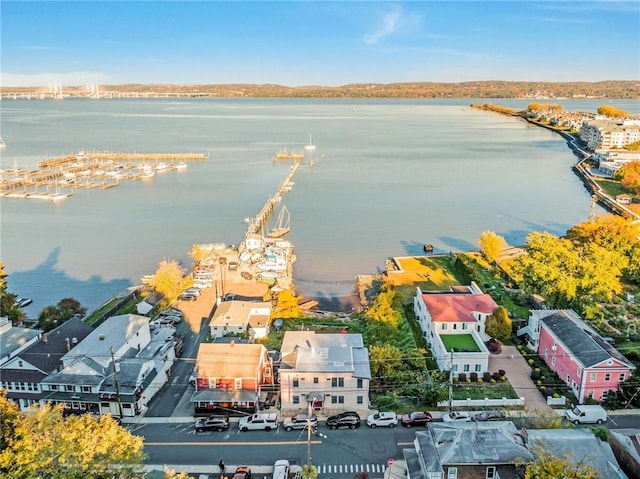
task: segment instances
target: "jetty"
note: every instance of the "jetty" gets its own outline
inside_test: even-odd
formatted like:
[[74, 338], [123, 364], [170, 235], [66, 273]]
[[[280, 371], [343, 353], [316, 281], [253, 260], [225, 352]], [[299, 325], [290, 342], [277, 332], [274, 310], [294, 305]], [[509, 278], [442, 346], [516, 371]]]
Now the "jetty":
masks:
[[[72, 196], [74, 189], [99, 187], [107, 189], [117, 186], [121, 180], [132, 179], [150, 179], [158, 172], [176, 170], [181, 171], [187, 167], [187, 162], [202, 161], [209, 157], [204, 154], [182, 153], [132, 153], [83, 151], [70, 155], [40, 161], [35, 170], [17, 168], [2, 170], [0, 177], [0, 197], [43, 199], [57, 201]], [[54, 188], [56, 192], [49, 192], [49, 188]], [[47, 189], [44, 194], [40, 189]]]
[[245, 239], [250, 236], [263, 232], [274, 209], [281, 201], [282, 197], [286, 192], [290, 192], [294, 184], [293, 179], [300, 166], [300, 163], [296, 163], [290, 167], [287, 177], [281, 182], [277, 190], [273, 196], [269, 197], [261, 209], [256, 216], [252, 218], [248, 218], [248, 227], [245, 235]]
[[287, 160], [300, 161], [304, 160], [305, 156], [304, 152], [298, 152], [300, 153], [293, 152], [289, 152], [285, 149], [278, 151], [273, 157], [273, 160]]

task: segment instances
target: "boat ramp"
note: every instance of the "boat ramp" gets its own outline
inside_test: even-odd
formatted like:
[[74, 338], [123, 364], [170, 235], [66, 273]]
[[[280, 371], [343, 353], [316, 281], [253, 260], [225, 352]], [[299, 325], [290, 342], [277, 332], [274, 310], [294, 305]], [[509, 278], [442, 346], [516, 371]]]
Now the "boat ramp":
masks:
[[117, 186], [121, 180], [131, 179], [136, 180], [151, 180], [157, 172], [187, 169], [187, 162], [204, 160], [209, 156], [202, 154], [178, 153], [133, 153], [89, 152], [81, 151], [76, 154], [40, 161], [35, 170], [14, 168], [0, 171], [0, 196], [11, 198], [45, 199], [51, 201], [57, 201], [70, 197], [77, 188], [98, 188], [107, 189]]

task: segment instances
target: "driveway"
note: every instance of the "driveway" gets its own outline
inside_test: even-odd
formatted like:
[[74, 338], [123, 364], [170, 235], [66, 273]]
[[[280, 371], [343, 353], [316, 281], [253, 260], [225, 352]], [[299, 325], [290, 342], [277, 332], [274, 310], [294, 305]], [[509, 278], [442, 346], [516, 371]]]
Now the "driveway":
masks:
[[503, 345], [501, 353], [497, 355], [491, 354], [489, 358], [489, 371], [497, 371], [501, 369], [505, 371], [509, 382], [519, 396], [525, 398], [525, 408], [530, 411], [534, 411], [540, 414], [548, 414], [554, 412], [552, 408], [548, 406], [545, 400], [530, 377], [531, 369], [524, 358], [515, 346], [507, 346]]

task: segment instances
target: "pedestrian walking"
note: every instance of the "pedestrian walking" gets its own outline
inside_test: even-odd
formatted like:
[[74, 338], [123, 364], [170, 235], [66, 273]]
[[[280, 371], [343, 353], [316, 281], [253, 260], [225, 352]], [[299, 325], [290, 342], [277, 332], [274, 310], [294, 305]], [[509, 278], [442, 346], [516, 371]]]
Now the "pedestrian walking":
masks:
[[219, 465], [220, 471], [224, 476], [225, 470], [225, 465], [223, 461], [224, 460], [220, 460]]

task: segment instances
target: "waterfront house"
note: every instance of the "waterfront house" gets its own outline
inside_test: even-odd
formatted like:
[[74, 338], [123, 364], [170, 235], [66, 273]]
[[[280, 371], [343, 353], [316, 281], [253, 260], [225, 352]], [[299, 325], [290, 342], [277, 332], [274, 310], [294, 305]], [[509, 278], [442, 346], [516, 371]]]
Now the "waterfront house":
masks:
[[143, 412], [151, 399], [167, 381], [175, 358], [173, 335], [174, 330], [170, 328], [158, 328], [151, 332], [148, 318], [131, 313], [108, 318], [60, 359], [61, 363], [58, 369], [47, 376], [42, 382], [43, 400], [55, 403], [63, 403], [68, 411], [123, 416], [134, 416]]
[[248, 332], [250, 338], [260, 339], [266, 336], [269, 331], [269, 321], [271, 310], [271, 304], [267, 302], [262, 302], [240, 301], [233, 300], [221, 302], [217, 307], [210, 322], [211, 337], [214, 338], [235, 334], [241, 336]]
[[539, 322], [539, 336], [538, 353], [546, 363], [572, 391], [581, 404], [588, 400], [604, 401], [610, 391], [616, 391], [620, 383], [630, 378], [635, 366], [612, 345], [580, 319], [561, 310], [548, 315], [541, 316]]
[[31, 329], [12, 325], [11, 321], [5, 317], [0, 317], [0, 366], [4, 364], [12, 358], [33, 344], [42, 336], [42, 330]]
[[195, 414], [210, 414], [214, 412], [223, 412], [227, 414], [231, 411], [235, 411], [241, 414], [255, 412], [258, 408], [262, 385], [274, 385], [275, 380], [271, 364], [264, 346], [260, 344], [242, 344], [232, 341], [223, 343], [200, 343], [193, 375], [195, 379], [195, 390], [191, 398]]
[[474, 373], [482, 374], [488, 371], [489, 352], [485, 344], [491, 338], [485, 331], [486, 320], [496, 309], [497, 305], [491, 296], [482, 292], [473, 281], [471, 285], [455, 287], [446, 292], [424, 292], [418, 287], [414, 301], [414, 311], [428, 345], [441, 371], [451, 370], [455, 373]]
[[285, 331], [281, 350], [281, 360], [279, 369], [280, 391], [282, 414], [287, 415], [308, 411], [310, 407], [319, 415], [327, 416], [346, 411], [358, 411], [363, 417], [369, 412], [369, 384], [371, 377], [368, 350], [364, 346], [361, 334], [318, 334], [313, 331]]
[[600, 150], [607, 150], [615, 148], [621, 149], [626, 145], [633, 143], [640, 140], [640, 121], [627, 119], [625, 120], [614, 119], [598, 118], [591, 120], [587, 120], [581, 125], [580, 132], [580, 138], [587, 146], [591, 151]]
[[57, 369], [61, 363], [61, 358], [94, 330], [79, 317], [75, 317], [39, 337], [39, 331], [27, 330], [37, 341], [28, 341], [27, 346], [16, 353], [0, 367], [0, 376], [2, 388], [6, 390], [8, 399], [17, 404], [22, 411], [26, 411], [31, 406], [36, 404], [43, 405], [44, 394], [41, 387], [41, 381], [49, 374]]

